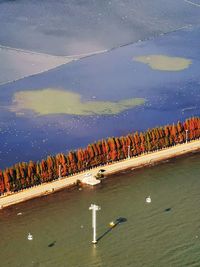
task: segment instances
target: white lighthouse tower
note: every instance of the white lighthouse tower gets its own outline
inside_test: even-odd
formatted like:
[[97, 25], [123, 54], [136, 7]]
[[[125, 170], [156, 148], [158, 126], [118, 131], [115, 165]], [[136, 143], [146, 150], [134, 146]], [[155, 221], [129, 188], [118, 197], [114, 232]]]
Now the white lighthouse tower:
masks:
[[95, 244], [97, 243], [96, 236], [96, 212], [101, 209], [100, 206], [94, 205], [96, 204], [91, 204], [91, 207], [90, 205], [89, 210], [92, 210], [92, 222], [93, 234], [93, 238], [92, 243]]

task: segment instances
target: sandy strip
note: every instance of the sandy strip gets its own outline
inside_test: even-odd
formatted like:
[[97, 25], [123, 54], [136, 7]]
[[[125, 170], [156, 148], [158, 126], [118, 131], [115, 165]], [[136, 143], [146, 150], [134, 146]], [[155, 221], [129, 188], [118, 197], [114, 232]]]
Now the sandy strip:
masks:
[[200, 140], [195, 140], [197, 141], [192, 141], [186, 144], [179, 144], [173, 147], [168, 148], [163, 150], [146, 154], [136, 157], [111, 164], [102, 167], [94, 168], [93, 169], [70, 177], [66, 177], [59, 180], [37, 186], [24, 190], [20, 192], [0, 197], [0, 207], [2, 208], [21, 202], [37, 197], [48, 194], [69, 186], [73, 185], [77, 180], [81, 181], [84, 177], [84, 174], [88, 172], [92, 174], [92, 175], [96, 175], [98, 171], [103, 168], [106, 172], [106, 176], [114, 173], [119, 172], [125, 169], [135, 168], [142, 167], [146, 165], [150, 165], [153, 163], [161, 161], [178, 156], [200, 149]]

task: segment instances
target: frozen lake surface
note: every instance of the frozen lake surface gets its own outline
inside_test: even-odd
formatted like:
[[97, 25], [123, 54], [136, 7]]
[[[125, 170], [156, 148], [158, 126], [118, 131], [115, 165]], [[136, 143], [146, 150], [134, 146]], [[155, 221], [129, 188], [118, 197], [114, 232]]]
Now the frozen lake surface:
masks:
[[[199, 77], [200, 59], [198, 41], [200, 31], [200, 27], [188, 27], [181, 30], [161, 36], [155, 39], [137, 43], [119, 48], [111, 51], [70, 63], [44, 73], [22, 79], [16, 82], [0, 86], [0, 100], [1, 104], [0, 113], [0, 139], [2, 144], [0, 158], [1, 168], [19, 161], [36, 160], [48, 155], [84, 146], [99, 139], [115, 135], [123, 135], [129, 132], [174, 122], [192, 116], [199, 115], [200, 100], [199, 87], [200, 81]], [[56, 90], [65, 96], [70, 93], [80, 97], [76, 105], [81, 115], [74, 115], [73, 110], [68, 109], [67, 101], [58, 102], [56, 97], [42, 97], [44, 90], [50, 90], [56, 95]], [[123, 110], [117, 106], [125, 99], [144, 99], [145, 103]], [[105, 112], [110, 102], [113, 106], [113, 115]], [[43, 103], [45, 107], [51, 107], [45, 110], [45, 115], [40, 113]], [[85, 103], [89, 103], [91, 109], [85, 112]], [[144, 57], [147, 62], [139, 62], [137, 57]], [[62, 107], [67, 114], [57, 114]], [[95, 107], [92, 103], [97, 105], [99, 113], [95, 113]], [[156, 68], [152, 68], [151, 64], [156, 64]], [[55, 105], [55, 112], [50, 108]], [[34, 102], [27, 105], [27, 101]]]

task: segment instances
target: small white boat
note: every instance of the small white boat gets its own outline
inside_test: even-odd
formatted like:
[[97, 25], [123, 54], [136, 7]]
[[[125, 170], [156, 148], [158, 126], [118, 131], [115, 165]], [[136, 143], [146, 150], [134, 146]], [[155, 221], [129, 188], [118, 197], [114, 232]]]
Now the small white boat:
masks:
[[27, 239], [29, 240], [33, 240], [33, 237], [31, 233], [29, 233]]
[[151, 197], [149, 195], [146, 199], [146, 203], [151, 203]]

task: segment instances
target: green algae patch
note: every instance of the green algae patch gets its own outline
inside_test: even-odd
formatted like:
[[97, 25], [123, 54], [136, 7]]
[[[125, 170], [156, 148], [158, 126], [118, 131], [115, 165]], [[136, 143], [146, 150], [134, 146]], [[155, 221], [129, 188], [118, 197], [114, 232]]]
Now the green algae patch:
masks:
[[31, 91], [22, 91], [15, 93], [13, 100], [13, 104], [10, 109], [17, 114], [22, 111], [29, 110], [34, 112], [41, 116], [42, 115], [59, 114], [82, 115], [108, 115], [117, 114], [123, 111], [131, 108], [137, 106], [141, 105], [145, 103], [145, 99], [141, 98], [135, 98], [127, 99], [120, 101], [116, 102], [106, 101], [81, 101], [81, 95], [73, 92], [61, 90], [51, 89], [41, 89], [43, 90]]
[[139, 56], [135, 58], [132, 59], [135, 61], [140, 62], [146, 64], [151, 68], [155, 70], [166, 71], [180, 71], [188, 68], [191, 63], [192, 65], [192, 61], [188, 59], [180, 57], [173, 57], [162, 55], [148, 55], [146, 56]]

